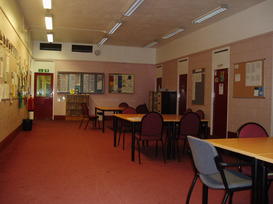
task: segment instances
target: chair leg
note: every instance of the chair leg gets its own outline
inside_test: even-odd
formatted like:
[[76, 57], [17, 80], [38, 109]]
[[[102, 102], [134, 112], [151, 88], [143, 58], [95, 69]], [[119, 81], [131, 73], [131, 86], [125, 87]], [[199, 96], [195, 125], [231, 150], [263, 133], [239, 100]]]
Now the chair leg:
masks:
[[223, 199], [222, 204], [226, 204], [227, 201], [229, 197], [229, 193], [230, 192], [226, 191]]
[[81, 128], [82, 124], [84, 120], [84, 119], [83, 117], [80, 123], [79, 128]]
[[208, 202], [208, 188], [204, 183], [203, 185], [202, 200], [202, 204], [207, 204]]
[[125, 148], [125, 131], [123, 131], [123, 151]]
[[164, 144], [163, 139], [161, 139], [162, 149], [162, 154], [164, 163], [166, 163], [165, 151], [165, 147]]
[[229, 204], [232, 204], [233, 196], [233, 192], [230, 192], [229, 199]]
[[138, 152], [139, 160], [139, 164], [141, 164], [140, 153], [140, 142], [137, 138], [138, 148]]
[[199, 173], [195, 172], [195, 175], [193, 179], [192, 183], [188, 192], [187, 197], [186, 204], [189, 204], [191, 196], [192, 193], [197, 180], [199, 175], [197, 174]]
[[85, 129], [87, 129], [89, 123], [89, 119], [88, 119], [86, 124]]
[[179, 161], [181, 161], [179, 147], [179, 140], [177, 140], [175, 141], [176, 145], [177, 159]]
[[118, 147], [120, 143], [121, 131], [119, 131], [118, 141], [118, 145], [117, 143]]
[[155, 155], [157, 158], [158, 154], [158, 141], [156, 139], [156, 144]]

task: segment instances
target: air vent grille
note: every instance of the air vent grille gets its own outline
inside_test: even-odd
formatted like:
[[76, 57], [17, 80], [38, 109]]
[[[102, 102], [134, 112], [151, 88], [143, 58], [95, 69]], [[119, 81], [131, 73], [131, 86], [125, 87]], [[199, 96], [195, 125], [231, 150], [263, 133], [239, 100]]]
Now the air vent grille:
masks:
[[72, 52], [79, 52], [92, 53], [93, 49], [93, 46], [87, 45], [72, 45]]
[[40, 50], [44, 50], [55, 51], [61, 51], [62, 49], [62, 44], [50, 43], [40, 43]]

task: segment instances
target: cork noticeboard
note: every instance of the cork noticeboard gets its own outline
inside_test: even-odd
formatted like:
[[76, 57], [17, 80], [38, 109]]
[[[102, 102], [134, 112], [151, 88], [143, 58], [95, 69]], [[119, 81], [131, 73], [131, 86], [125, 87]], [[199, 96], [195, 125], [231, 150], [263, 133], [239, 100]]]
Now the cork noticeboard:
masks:
[[233, 88], [233, 97], [238, 98], [264, 98], [264, 59], [258, 59], [260, 60], [255, 60], [246, 62], [242, 62], [234, 64]]

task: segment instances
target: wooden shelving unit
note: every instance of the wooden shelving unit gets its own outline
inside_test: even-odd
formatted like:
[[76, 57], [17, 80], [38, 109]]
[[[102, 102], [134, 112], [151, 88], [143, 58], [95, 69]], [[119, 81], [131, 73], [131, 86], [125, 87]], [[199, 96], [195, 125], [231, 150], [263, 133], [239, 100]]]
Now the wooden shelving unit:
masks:
[[88, 106], [89, 102], [89, 95], [87, 94], [77, 94], [75, 95], [67, 95], [66, 98], [66, 120], [74, 120], [81, 119], [82, 113], [81, 103], [87, 103]]

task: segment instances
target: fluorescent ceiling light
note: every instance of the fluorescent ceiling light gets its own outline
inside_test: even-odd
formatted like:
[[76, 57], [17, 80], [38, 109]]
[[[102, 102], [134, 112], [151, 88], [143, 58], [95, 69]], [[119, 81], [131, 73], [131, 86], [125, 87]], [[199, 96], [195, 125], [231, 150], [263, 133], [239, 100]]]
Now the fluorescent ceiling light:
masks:
[[108, 34], [113, 34], [122, 24], [123, 23], [119, 22], [118, 23], [117, 22], [109, 32]]
[[100, 47], [109, 39], [105, 37], [106, 38], [104, 38], [98, 43], [98, 47]]
[[167, 39], [179, 33], [184, 31], [184, 29], [182, 28], [181, 28], [177, 29], [177, 30], [162, 37], [162, 39]]
[[153, 47], [153, 46], [158, 44], [158, 42], [156, 41], [154, 41], [150, 43], [145, 46], [145, 48], [149, 48]]
[[193, 20], [192, 23], [195, 24], [200, 23], [221, 13], [228, 9], [228, 6], [226, 5], [220, 5], [222, 6], [215, 8], [217, 9], [214, 9], [203, 15]]
[[43, 0], [43, 8], [46, 9], [52, 9], [52, 4], [51, 0]]
[[53, 20], [52, 16], [45, 16], [45, 21], [46, 29], [48, 30], [52, 30], [53, 28]]
[[144, 0], [136, 0], [131, 6], [124, 14], [124, 16], [128, 16], [132, 15], [133, 12], [142, 4]]
[[51, 43], [54, 41], [53, 36], [53, 34], [52, 33], [48, 33], [47, 36], [47, 41]]

